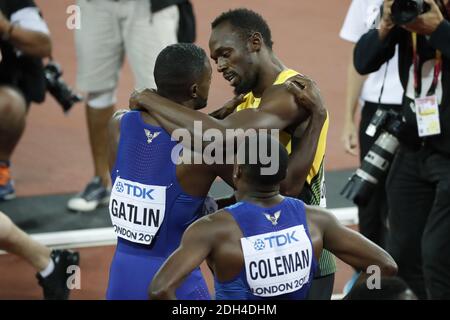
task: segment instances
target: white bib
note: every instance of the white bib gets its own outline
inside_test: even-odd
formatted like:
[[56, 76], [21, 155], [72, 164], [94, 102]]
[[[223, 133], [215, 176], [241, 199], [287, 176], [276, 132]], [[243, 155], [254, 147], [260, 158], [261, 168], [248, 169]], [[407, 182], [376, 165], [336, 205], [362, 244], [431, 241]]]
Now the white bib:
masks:
[[142, 184], [117, 177], [111, 192], [109, 207], [110, 215], [114, 230], [117, 236], [132, 242], [149, 245], [158, 231], [164, 220], [165, 215], [166, 195], [166, 187]]
[[299, 290], [303, 285], [309, 281], [312, 261], [312, 245], [306, 233], [303, 225], [299, 225], [284, 230], [257, 235], [246, 238], [241, 238], [241, 243], [244, 256], [247, 281], [253, 294], [262, 297], [272, 297], [293, 292]]

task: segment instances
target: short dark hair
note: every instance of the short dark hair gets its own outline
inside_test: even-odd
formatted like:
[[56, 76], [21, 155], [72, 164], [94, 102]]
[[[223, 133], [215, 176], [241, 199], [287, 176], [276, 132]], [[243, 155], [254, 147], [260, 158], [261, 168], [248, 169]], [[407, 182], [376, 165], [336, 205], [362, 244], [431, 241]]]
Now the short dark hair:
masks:
[[[415, 296], [412, 292], [408, 286], [405, 281], [400, 278], [396, 277], [382, 277], [380, 280], [380, 289], [369, 289], [366, 282], [360, 283], [356, 285], [345, 299], [348, 300], [401, 300], [415, 298]], [[408, 289], [410, 294], [407, 295]]]
[[188, 87], [198, 80], [201, 76], [204, 70], [207, 57], [205, 52], [202, 48], [190, 43], [176, 43], [178, 44], [169, 45], [160, 52], [155, 62], [154, 75], [156, 85], [158, 89], [167, 92], [172, 92], [181, 88], [183, 89]]
[[[239, 146], [237, 154], [237, 163], [242, 168], [242, 172], [246, 179], [252, 184], [269, 185], [275, 185], [279, 183], [285, 178], [288, 165], [288, 154], [284, 146], [276, 139], [270, 135], [260, 130], [256, 135], [245, 136], [244, 140]], [[270, 173], [263, 171], [267, 170], [271, 168]], [[275, 165], [275, 168], [271, 167]]]
[[212, 29], [225, 22], [229, 22], [232, 26], [240, 30], [242, 36], [246, 39], [251, 36], [254, 32], [258, 32], [261, 34], [263, 39], [266, 46], [272, 49], [273, 44], [271, 35], [271, 31], [267, 23], [261, 15], [251, 10], [243, 8], [239, 8], [237, 9], [233, 9], [223, 13], [215, 19], [212, 23]]

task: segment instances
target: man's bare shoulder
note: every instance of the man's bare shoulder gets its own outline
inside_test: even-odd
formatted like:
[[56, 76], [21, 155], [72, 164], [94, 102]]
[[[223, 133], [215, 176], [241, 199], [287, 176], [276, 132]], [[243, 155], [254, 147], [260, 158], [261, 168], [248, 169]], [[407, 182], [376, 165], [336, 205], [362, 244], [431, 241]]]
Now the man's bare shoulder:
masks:
[[221, 209], [209, 215], [205, 216], [201, 218], [210, 223], [217, 224], [222, 224], [235, 223], [235, 221], [231, 214], [225, 209]]
[[286, 119], [290, 119], [294, 122], [299, 117], [303, 119], [304, 110], [298, 106], [294, 96], [289, 90], [287, 84], [283, 83], [281, 84], [273, 85], [266, 89], [262, 95], [259, 110], [263, 112], [269, 113], [276, 114], [281, 117]]
[[337, 220], [335, 216], [329, 211], [321, 207], [308, 205], [305, 204], [305, 210], [308, 221], [313, 224], [317, 227], [323, 230], [328, 226], [331, 224], [333, 224], [337, 223]]
[[282, 83], [283, 84], [279, 84], [273, 85], [266, 89], [263, 94], [261, 98], [261, 102], [271, 102], [288, 101], [294, 104], [294, 100], [292, 95], [289, 91], [286, 84]]
[[219, 238], [228, 237], [231, 232], [235, 232], [239, 228], [237, 224], [231, 214], [225, 209], [221, 209], [209, 215], [203, 217], [196, 222], [201, 224], [205, 228], [207, 228], [209, 233], [213, 234], [215, 238]]

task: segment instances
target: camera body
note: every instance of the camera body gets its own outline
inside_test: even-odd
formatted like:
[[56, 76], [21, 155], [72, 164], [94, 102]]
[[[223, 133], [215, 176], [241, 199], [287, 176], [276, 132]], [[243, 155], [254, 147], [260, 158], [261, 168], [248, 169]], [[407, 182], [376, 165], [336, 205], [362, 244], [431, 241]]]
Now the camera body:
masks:
[[44, 72], [46, 81], [47, 89], [50, 93], [58, 102], [66, 113], [70, 110], [75, 103], [82, 101], [82, 97], [73, 92], [69, 86], [65, 82], [61, 77], [62, 75], [62, 71], [60, 67], [56, 62], [50, 61], [44, 68]]
[[361, 167], [357, 169], [355, 173], [351, 176], [341, 192], [343, 196], [360, 206], [366, 205], [372, 195], [373, 191], [380, 181], [384, 181], [393, 158], [400, 144], [399, 139], [403, 132], [406, 126], [403, 120], [402, 115], [394, 111], [381, 109], [379, 107], [366, 130], [366, 134], [373, 137], [379, 132], [381, 133], [363, 160]]
[[395, 0], [392, 5], [391, 10], [392, 19], [395, 24], [400, 25], [406, 24], [413, 21], [416, 17], [430, 10], [430, 6], [423, 0]]

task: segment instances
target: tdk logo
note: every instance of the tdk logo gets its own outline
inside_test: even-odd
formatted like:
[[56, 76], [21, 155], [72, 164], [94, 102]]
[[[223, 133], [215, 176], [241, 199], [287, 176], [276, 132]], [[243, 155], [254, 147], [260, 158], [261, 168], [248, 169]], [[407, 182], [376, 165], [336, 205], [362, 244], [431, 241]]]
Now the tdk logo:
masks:
[[125, 191], [126, 194], [136, 197], [144, 199], [148, 199], [153, 200], [155, 199], [151, 196], [151, 193], [155, 190], [153, 189], [141, 188], [141, 187], [125, 183], [118, 182], [116, 188], [117, 191], [121, 193]]
[[[254, 245], [255, 250], [259, 251], [265, 249], [267, 242], [270, 247], [270, 248], [279, 247], [299, 241], [295, 236], [296, 231], [295, 230], [290, 233], [283, 234], [264, 238], [264, 241], [260, 239], [257, 240]], [[263, 245], [260, 245], [262, 241]]]
[[122, 193], [124, 191], [124, 187], [122, 183], [122, 182], [119, 181], [116, 185], [116, 190], [117, 192]]
[[254, 244], [254, 249], [258, 251], [260, 251], [264, 249], [265, 249], [265, 244], [263, 240], [259, 239], [257, 239]]

